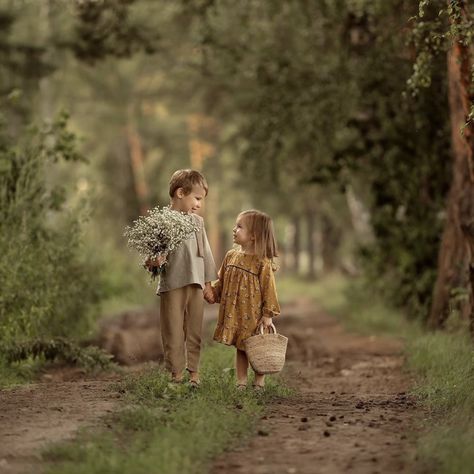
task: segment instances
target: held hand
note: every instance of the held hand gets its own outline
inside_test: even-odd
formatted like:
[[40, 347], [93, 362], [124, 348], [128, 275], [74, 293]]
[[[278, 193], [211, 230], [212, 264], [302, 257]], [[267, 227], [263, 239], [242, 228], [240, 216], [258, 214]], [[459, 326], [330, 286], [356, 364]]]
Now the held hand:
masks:
[[214, 293], [211, 287], [206, 286], [204, 290], [203, 289], [204, 298], [209, 304], [213, 304], [216, 302], [215, 299]]
[[205, 301], [209, 304], [214, 304], [215, 302], [214, 296], [212, 295], [206, 295], [205, 293], [204, 297]]
[[157, 255], [159, 256], [154, 259], [148, 258], [145, 263], [149, 270], [154, 267], [161, 267], [165, 262], [166, 264], [166, 256], [164, 255]]
[[262, 325], [264, 329], [270, 327], [272, 324], [272, 318], [270, 317], [262, 316], [261, 321], [260, 319], [260, 324]]

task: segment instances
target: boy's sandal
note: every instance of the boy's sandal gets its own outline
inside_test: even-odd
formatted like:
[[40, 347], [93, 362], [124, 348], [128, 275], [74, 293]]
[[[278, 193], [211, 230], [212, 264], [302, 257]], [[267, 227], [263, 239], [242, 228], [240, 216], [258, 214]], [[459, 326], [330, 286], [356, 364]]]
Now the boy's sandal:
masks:
[[198, 380], [191, 380], [187, 383], [189, 383], [190, 388], [199, 388], [200, 386], [200, 381]]
[[257, 384], [253, 384], [252, 386], [255, 391], [260, 392], [264, 391], [265, 387], [264, 385]]
[[247, 387], [247, 384], [240, 383], [236, 385], [236, 389], [239, 391], [245, 391]]

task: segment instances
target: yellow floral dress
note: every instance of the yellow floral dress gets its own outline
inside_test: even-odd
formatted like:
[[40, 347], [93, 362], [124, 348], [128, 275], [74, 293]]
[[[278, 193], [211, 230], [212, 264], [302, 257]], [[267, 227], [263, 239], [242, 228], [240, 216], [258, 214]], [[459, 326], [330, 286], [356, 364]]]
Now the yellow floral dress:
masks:
[[213, 286], [216, 299], [220, 304], [218, 320], [214, 335], [214, 340], [229, 345], [233, 345], [241, 350], [245, 350], [243, 341], [255, 333], [259, 321], [262, 316], [274, 317], [280, 313], [280, 308], [277, 297], [274, 273], [271, 260], [266, 258], [262, 259], [255, 255], [246, 254], [239, 250], [234, 249], [227, 252], [219, 272], [219, 280]]

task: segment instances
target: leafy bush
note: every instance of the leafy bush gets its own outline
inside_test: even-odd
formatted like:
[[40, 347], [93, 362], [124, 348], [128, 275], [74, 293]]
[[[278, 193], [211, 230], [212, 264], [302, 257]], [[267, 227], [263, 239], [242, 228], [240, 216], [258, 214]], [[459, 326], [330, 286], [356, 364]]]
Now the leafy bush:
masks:
[[60, 338], [55, 338], [50, 340], [46, 340], [36, 339], [3, 346], [1, 350], [9, 363], [18, 362], [32, 358], [34, 359], [43, 358], [48, 361], [63, 361], [70, 364], [79, 366], [91, 371], [95, 369], [107, 369], [112, 367], [111, 356], [99, 348], [94, 346], [90, 346], [83, 348], [71, 341]]
[[0, 340], [11, 341], [19, 337], [25, 338], [73, 335], [77, 337], [85, 333], [90, 327], [92, 306], [99, 300], [100, 294], [99, 272], [96, 266], [86, 258], [81, 242], [81, 222], [80, 209], [66, 209], [66, 189], [59, 184], [52, 184], [48, 171], [54, 171], [60, 161], [77, 161], [82, 158], [75, 152], [75, 136], [66, 130], [67, 118], [63, 115], [51, 127], [42, 130], [30, 129], [23, 134], [20, 142], [14, 145], [12, 139], [6, 135], [0, 123], [0, 288]]

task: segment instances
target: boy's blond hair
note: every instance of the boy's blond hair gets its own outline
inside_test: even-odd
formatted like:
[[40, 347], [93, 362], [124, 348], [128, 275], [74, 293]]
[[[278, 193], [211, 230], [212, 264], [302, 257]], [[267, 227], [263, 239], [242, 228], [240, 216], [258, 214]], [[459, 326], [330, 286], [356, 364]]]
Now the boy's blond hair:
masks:
[[250, 234], [255, 238], [255, 254], [262, 258], [268, 258], [273, 260], [273, 258], [278, 256], [278, 253], [274, 229], [272, 220], [268, 214], [257, 210], [248, 210], [240, 213], [239, 216], [243, 218], [249, 229]]
[[202, 187], [205, 191], [206, 197], [208, 193], [208, 186], [206, 181], [203, 175], [198, 171], [190, 169], [182, 169], [174, 172], [170, 179], [169, 186], [169, 195], [173, 198], [175, 193], [178, 188], [182, 188], [185, 194], [186, 195], [190, 194], [194, 185], [198, 185]]

